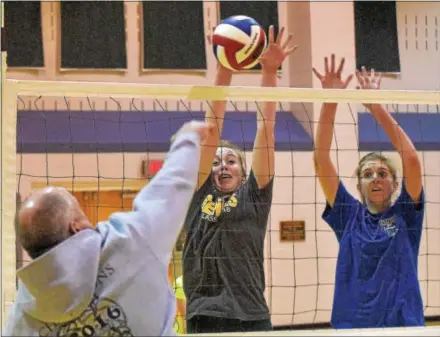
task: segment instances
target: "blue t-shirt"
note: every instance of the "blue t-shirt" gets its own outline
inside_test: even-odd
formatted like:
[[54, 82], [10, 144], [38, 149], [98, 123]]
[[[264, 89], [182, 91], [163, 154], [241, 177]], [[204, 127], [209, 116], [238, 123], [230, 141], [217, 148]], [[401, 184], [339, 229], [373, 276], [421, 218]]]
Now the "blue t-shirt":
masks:
[[331, 323], [335, 329], [413, 326], [424, 326], [423, 304], [418, 279], [418, 257], [424, 213], [424, 192], [422, 191], [419, 204], [414, 204], [403, 183], [400, 196], [389, 210], [379, 214], [371, 214], [366, 206], [351, 196], [342, 183], [339, 185], [333, 208], [328, 203], [322, 217], [335, 232], [339, 243], [339, 251], [336, 270], [336, 280]]

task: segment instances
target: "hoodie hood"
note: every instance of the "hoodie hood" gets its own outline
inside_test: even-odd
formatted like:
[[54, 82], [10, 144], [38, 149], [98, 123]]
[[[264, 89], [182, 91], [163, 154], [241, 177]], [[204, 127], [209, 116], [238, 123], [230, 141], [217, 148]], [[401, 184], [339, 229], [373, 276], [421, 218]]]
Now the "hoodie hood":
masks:
[[101, 244], [101, 236], [95, 230], [87, 229], [74, 235], [16, 272], [19, 279], [19, 287], [16, 302], [21, 309], [34, 318], [38, 320], [50, 323], [61, 323], [69, 321], [79, 316], [87, 307], [92, 300], [96, 285], [100, 258]]

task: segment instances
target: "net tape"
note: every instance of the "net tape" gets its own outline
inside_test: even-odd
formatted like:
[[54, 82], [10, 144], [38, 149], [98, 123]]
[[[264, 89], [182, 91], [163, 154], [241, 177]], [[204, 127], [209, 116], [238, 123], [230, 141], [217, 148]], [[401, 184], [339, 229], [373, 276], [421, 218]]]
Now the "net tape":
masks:
[[318, 102], [330, 102], [353, 103], [357, 102], [370, 103], [419, 104], [440, 104], [440, 91], [402, 90], [378, 90], [332, 89], [273, 87], [240, 87], [236, 86], [226, 87], [178, 85], [162, 85], [106, 83], [82, 82], [62, 82], [6, 80], [8, 89], [18, 95], [42, 95], [49, 94], [53, 96], [90, 96], [137, 97], [152, 97], [156, 99], [167, 99], [210, 100], [253, 101], [259, 102], [264, 101], [293, 102], [309, 103]]

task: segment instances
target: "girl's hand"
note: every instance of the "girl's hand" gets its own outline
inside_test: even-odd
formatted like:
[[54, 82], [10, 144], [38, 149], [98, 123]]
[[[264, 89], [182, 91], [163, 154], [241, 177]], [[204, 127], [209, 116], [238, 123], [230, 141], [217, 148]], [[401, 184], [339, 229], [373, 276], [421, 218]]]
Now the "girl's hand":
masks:
[[296, 50], [298, 46], [289, 47], [290, 42], [293, 36], [291, 33], [283, 43], [283, 38], [285, 29], [286, 28], [282, 27], [275, 41], [274, 25], [269, 27], [269, 44], [265, 51], [262, 54], [260, 61], [263, 71], [276, 72], [283, 62], [287, 56]]
[[339, 66], [337, 70], [335, 70], [335, 55], [332, 53], [331, 58], [330, 68], [329, 69], [328, 59], [329, 58], [325, 57], [324, 62], [325, 70], [324, 75], [320, 73], [314, 68], [311, 69], [315, 75], [321, 82], [324, 89], [345, 89], [353, 78], [352, 74], [348, 76], [345, 80], [342, 80], [341, 76], [344, 66], [345, 62], [345, 58], [341, 59]]
[[369, 76], [364, 65], [361, 69], [361, 73], [358, 69], [356, 72], [356, 76], [358, 80], [359, 84], [357, 87], [359, 89], [380, 89], [382, 77], [381, 73], [376, 74], [374, 70], [375, 69], [371, 69], [370, 74]]

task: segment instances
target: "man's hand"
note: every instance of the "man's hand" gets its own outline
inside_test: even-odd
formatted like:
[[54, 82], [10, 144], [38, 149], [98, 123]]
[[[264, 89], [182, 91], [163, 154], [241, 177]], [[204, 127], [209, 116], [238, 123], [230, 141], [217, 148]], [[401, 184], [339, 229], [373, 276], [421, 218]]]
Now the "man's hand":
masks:
[[353, 78], [352, 74], [347, 77], [344, 82], [341, 78], [341, 76], [344, 66], [345, 62], [345, 58], [342, 59], [337, 70], [335, 70], [335, 55], [332, 53], [331, 58], [330, 68], [329, 69], [328, 59], [329, 58], [325, 57], [325, 71], [324, 76], [320, 73], [314, 68], [311, 69], [315, 75], [321, 82], [324, 89], [345, 89]]
[[200, 141], [201, 143], [213, 132], [214, 128], [214, 125], [199, 121], [191, 121], [186, 123], [180, 128], [176, 134], [176, 137], [182, 133], [197, 133], [200, 137]]

